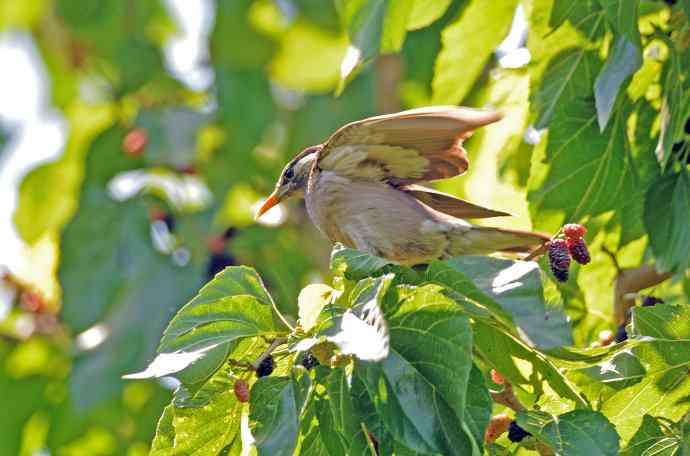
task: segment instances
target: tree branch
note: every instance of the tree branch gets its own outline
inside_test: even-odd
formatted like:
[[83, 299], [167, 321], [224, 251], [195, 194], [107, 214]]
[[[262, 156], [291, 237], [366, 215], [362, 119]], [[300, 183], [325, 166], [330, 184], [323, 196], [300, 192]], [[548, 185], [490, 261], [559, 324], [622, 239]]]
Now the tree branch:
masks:
[[630, 295], [638, 292], [642, 290], [659, 284], [671, 277], [672, 273], [659, 273], [656, 269], [654, 265], [643, 265], [637, 268], [621, 269], [616, 279], [614, 293], [614, 317], [617, 323], [620, 324], [625, 322], [627, 310], [635, 305], [635, 297]]

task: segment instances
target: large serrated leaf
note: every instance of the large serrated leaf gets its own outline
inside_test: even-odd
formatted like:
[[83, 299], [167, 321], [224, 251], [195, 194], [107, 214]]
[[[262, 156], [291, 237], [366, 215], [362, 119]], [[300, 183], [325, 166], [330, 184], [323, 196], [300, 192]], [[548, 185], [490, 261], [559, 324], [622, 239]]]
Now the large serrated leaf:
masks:
[[253, 434], [259, 455], [264, 456], [291, 456], [296, 446], [299, 429], [298, 419], [300, 406], [297, 402], [295, 386], [289, 378], [283, 377], [263, 377], [256, 382], [251, 390], [250, 411], [250, 418], [253, 423]]
[[517, 416], [518, 424], [554, 449], [557, 454], [565, 456], [595, 455], [606, 456], [617, 456], [619, 447], [619, 437], [616, 430], [602, 413], [586, 410], [576, 410], [556, 417], [542, 412], [519, 412]]
[[605, 132], [599, 133], [596, 111], [592, 103], [584, 99], [578, 99], [559, 109], [551, 123], [545, 156], [535, 156], [530, 177], [528, 197], [532, 219], [538, 228], [552, 231], [566, 221], [576, 221], [601, 214], [618, 206], [622, 197], [621, 190], [629, 167], [625, 117], [623, 111], [619, 110]]
[[531, 262], [518, 262], [493, 258], [467, 256], [458, 257], [442, 262], [433, 262], [427, 272], [427, 277], [434, 282], [442, 284], [466, 297], [483, 305], [493, 313], [494, 318], [510, 325], [512, 320], [527, 336], [531, 342], [543, 350], [572, 344], [570, 328], [564, 314], [559, 310], [546, 309], [538, 264]]
[[649, 236], [651, 248], [655, 255], [657, 269], [662, 272], [670, 271], [675, 272], [685, 271], [690, 264], [690, 232], [687, 228], [690, 223], [690, 172], [684, 170], [677, 174], [666, 175], [655, 182], [649, 187], [644, 208], [644, 219], [645, 227]]
[[271, 298], [258, 275], [253, 269], [246, 267], [229, 267], [220, 273], [210, 282], [199, 291], [198, 295], [182, 308], [172, 320], [163, 335], [159, 348], [159, 353], [169, 352], [198, 350], [244, 337], [275, 334], [281, 330], [274, 318]]
[[189, 403], [181, 407], [176, 404], [180, 402], [178, 396], [164, 411], [159, 421], [150, 454], [152, 456], [177, 456], [181, 455], [198, 456], [204, 456], [208, 454], [220, 454], [221, 450], [231, 445], [240, 439], [240, 422], [243, 405], [238, 401], [232, 388], [233, 381], [228, 372], [219, 372], [212, 386], [213, 394], [208, 394], [208, 399], [202, 403]]
[[471, 439], [462, 429], [462, 423], [445, 400], [441, 398], [434, 386], [419, 373], [412, 364], [393, 350], [382, 363], [359, 362], [355, 369], [355, 373], [364, 383], [376, 409], [387, 429], [395, 438], [409, 448], [422, 453], [440, 453], [450, 455], [462, 455], [479, 454], [473, 450]]
[[317, 405], [317, 414], [322, 432], [322, 440], [330, 455], [336, 456], [340, 455], [344, 456], [358, 454], [368, 454], [368, 443], [362, 426], [358, 418], [345, 371], [341, 368], [337, 368], [330, 371], [325, 381], [326, 391], [329, 399], [319, 401]]
[[394, 277], [392, 273], [374, 279], [370, 278], [360, 281], [352, 294], [352, 308], [347, 310], [338, 320], [337, 332], [328, 337], [329, 341], [335, 343], [343, 354], [352, 354], [362, 360], [373, 361], [378, 361], [386, 357], [389, 351], [390, 338], [387, 324], [381, 306], [382, 301]]
[[627, 441], [637, 430], [645, 414], [677, 421], [690, 411], [690, 404], [686, 401], [690, 393], [690, 378], [687, 373], [690, 368], [690, 327], [688, 323], [690, 312], [687, 306], [673, 306], [659, 305], [651, 307], [633, 309], [632, 318], [633, 336], [640, 341], [632, 347], [632, 353], [639, 358], [646, 369], [646, 375], [635, 385], [617, 392], [603, 403], [602, 410], [616, 427], [622, 438]]
[[517, 4], [517, 0], [495, 0], [489, 9], [482, 0], [474, 0], [463, 9], [458, 19], [446, 27], [442, 34], [442, 49], [436, 59], [434, 79], [432, 83], [433, 93], [432, 101], [436, 104], [458, 104], [466, 97], [487, 63], [494, 50], [505, 37], [509, 30]]

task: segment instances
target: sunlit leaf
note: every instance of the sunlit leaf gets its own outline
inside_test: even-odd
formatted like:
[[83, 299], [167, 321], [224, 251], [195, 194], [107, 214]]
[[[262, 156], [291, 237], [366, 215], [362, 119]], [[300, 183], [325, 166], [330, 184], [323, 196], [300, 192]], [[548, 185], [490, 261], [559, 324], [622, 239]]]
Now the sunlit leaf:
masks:
[[614, 427], [601, 413], [587, 410], [577, 410], [555, 417], [542, 412], [518, 412], [517, 419], [519, 425], [546, 443], [559, 454], [566, 456], [572, 456], [584, 454], [591, 454], [617, 456], [619, 448], [619, 438]]
[[460, 17], [443, 31], [442, 39], [443, 47], [436, 60], [433, 84], [433, 104], [458, 104], [464, 99], [487, 63], [495, 48], [505, 37], [508, 32], [518, 1], [514, 0], [500, 0], [492, 2], [491, 6], [487, 7], [486, 3], [480, 0], [474, 0], [462, 10]]
[[299, 425], [298, 421], [299, 407], [295, 395], [295, 387], [288, 377], [265, 377], [258, 380], [251, 389], [250, 418], [254, 424], [253, 433], [259, 455], [291, 456], [297, 443]]
[[243, 337], [275, 334], [281, 329], [274, 320], [272, 306], [273, 302], [257, 273], [249, 267], [229, 267], [220, 273], [210, 282], [199, 291], [198, 295], [182, 308], [172, 320], [163, 335], [158, 352], [174, 352], [178, 350], [192, 351], [230, 341]]
[[690, 220], [690, 175], [687, 171], [662, 177], [649, 187], [644, 210], [644, 223], [649, 236], [651, 246], [657, 260], [656, 265], [660, 271], [672, 271], [676, 272], [686, 270], [690, 262], [690, 232], [686, 228]]

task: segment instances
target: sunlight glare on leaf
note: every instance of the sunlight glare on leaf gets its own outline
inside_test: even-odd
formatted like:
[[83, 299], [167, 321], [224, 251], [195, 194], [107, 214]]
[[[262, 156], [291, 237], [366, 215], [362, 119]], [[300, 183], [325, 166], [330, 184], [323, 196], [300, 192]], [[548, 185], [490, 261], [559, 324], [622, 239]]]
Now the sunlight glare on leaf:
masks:
[[341, 79], [346, 79], [357, 65], [359, 63], [361, 56], [361, 50], [353, 45], [350, 45], [347, 50], [346, 54], [341, 63], [340, 72]]

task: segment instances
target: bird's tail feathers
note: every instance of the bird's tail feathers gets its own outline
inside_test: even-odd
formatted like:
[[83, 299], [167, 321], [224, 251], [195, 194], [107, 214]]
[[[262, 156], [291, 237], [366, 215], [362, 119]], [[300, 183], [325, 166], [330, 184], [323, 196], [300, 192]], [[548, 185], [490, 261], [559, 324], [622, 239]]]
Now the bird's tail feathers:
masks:
[[500, 228], [477, 226], [473, 226], [468, 230], [459, 233], [451, 238], [450, 254], [453, 256], [460, 255], [484, 255], [497, 252], [514, 253], [529, 253], [551, 239], [548, 235], [541, 233], [518, 230]]

